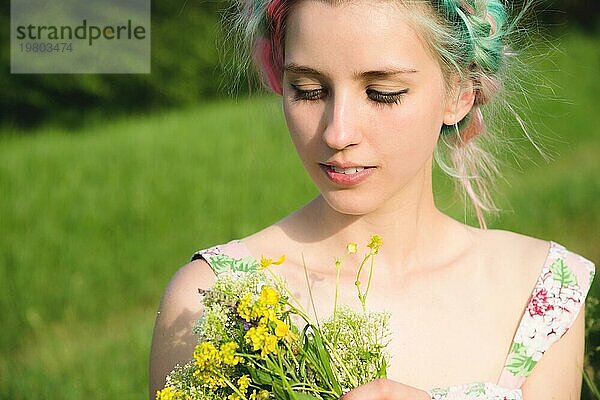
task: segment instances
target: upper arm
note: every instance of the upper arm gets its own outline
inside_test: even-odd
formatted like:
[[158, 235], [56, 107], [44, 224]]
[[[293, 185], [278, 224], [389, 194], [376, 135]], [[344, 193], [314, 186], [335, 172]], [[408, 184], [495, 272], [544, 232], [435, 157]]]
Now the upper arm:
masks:
[[580, 310], [574, 322], [564, 335], [549, 348], [541, 358], [525, 381], [521, 388], [524, 400], [535, 400], [539, 399], [550, 400], [579, 400], [581, 396], [582, 377], [584, 357], [585, 335], [585, 307], [583, 303]]
[[176, 364], [183, 364], [191, 360], [194, 348], [197, 343], [197, 339], [192, 332], [193, 327], [202, 314], [201, 296], [198, 291], [199, 288], [207, 289], [215, 281], [214, 273], [206, 261], [201, 259], [187, 264], [179, 269], [171, 279], [164, 293], [158, 312], [154, 328], [150, 356], [149, 385], [150, 391], [149, 395], [150, 399], [154, 399], [156, 391], [164, 386], [166, 376], [173, 369]]

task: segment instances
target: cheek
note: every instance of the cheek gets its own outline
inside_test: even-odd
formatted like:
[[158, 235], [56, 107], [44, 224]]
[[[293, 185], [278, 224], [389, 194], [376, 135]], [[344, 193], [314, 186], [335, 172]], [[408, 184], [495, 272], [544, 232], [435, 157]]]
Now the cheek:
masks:
[[291, 138], [298, 151], [301, 159], [305, 159], [308, 155], [306, 151], [310, 146], [318, 146], [319, 144], [315, 137], [318, 131], [319, 121], [322, 111], [317, 104], [313, 104], [301, 102], [292, 102], [284, 96], [283, 101], [283, 109], [286, 121]]
[[439, 96], [433, 96], [428, 101], [426, 96], [409, 99], [388, 111], [382, 111], [378, 113], [379, 118], [374, 118], [369, 125], [380, 132], [386, 132], [378, 142], [377, 146], [386, 159], [395, 165], [399, 163], [403, 164], [402, 170], [410, 170], [420, 168], [425, 161], [432, 155], [439, 136], [444, 114], [443, 99]]

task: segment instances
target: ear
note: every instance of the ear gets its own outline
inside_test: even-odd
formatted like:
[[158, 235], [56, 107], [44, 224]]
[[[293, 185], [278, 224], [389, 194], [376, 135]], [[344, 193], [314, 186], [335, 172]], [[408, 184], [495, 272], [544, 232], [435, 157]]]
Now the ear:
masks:
[[461, 121], [472, 109], [475, 99], [475, 92], [472, 80], [466, 79], [468, 80], [457, 80], [454, 85], [454, 89], [449, 95], [443, 121], [445, 125], [453, 125]]

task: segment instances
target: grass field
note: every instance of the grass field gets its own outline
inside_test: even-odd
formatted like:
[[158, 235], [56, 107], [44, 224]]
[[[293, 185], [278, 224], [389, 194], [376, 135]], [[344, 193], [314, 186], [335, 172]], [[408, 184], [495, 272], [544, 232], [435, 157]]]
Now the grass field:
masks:
[[[0, 399], [146, 399], [147, 359], [154, 316], [162, 292], [170, 276], [195, 250], [242, 237], [272, 223], [306, 203], [317, 193], [294, 153], [276, 97], [263, 97], [250, 100], [216, 102], [190, 109], [93, 124], [73, 133], [50, 127], [26, 135], [8, 131], [0, 136], [0, 302], [3, 312], [0, 336]], [[546, 162], [526, 143], [521, 148], [530, 161], [508, 163], [499, 190], [499, 204], [508, 211], [490, 222], [491, 227], [507, 229], [557, 242], [597, 263], [599, 259], [600, 139], [598, 105], [600, 98], [600, 39], [571, 35], [564, 38], [559, 52], [548, 55], [535, 65], [545, 82], [554, 82], [555, 88], [527, 86], [536, 93], [523, 113], [532, 121], [539, 140], [547, 144], [555, 161]], [[461, 203], [451, 200], [448, 183], [437, 174], [439, 205], [460, 221], [464, 219]], [[592, 296], [600, 297], [597, 283], [592, 289]]]

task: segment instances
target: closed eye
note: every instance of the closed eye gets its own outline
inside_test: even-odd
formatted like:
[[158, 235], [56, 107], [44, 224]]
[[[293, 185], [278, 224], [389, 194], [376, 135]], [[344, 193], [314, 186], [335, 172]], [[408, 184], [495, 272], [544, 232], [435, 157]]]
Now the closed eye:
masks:
[[321, 88], [308, 90], [303, 90], [298, 87], [294, 85], [291, 85], [294, 91], [294, 95], [293, 100], [296, 101], [315, 101], [321, 99], [324, 95], [325, 90]]
[[400, 91], [394, 92], [381, 92], [371, 89], [367, 89], [367, 95], [379, 105], [391, 105], [400, 103], [402, 98], [408, 91], [408, 89], [404, 89]]
[[[373, 89], [367, 89], [366, 93], [369, 100], [381, 106], [386, 105], [392, 105], [400, 103], [401, 99], [408, 91], [408, 89], [404, 89], [396, 92], [380, 92]], [[293, 101], [317, 101], [323, 98], [327, 95], [327, 90], [323, 88], [312, 89], [308, 90], [303, 90], [294, 85], [291, 85], [294, 92]]]

